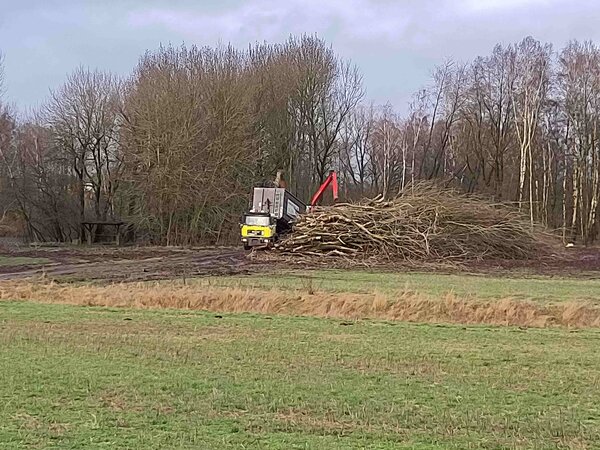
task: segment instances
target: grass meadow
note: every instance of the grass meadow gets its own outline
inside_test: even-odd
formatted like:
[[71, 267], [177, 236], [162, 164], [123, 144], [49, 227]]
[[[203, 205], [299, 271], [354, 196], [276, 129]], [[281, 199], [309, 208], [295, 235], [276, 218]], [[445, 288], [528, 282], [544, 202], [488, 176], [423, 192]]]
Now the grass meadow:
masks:
[[58, 283], [47, 280], [1, 281], [0, 285], [0, 449], [114, 449], [519, 449], [600, 449], [600, 315], [596, 301], [600, 286], [596, 280], [491, 278], [476, 276], [319, 271], [282, 274], [222, 277], [126, 284]]

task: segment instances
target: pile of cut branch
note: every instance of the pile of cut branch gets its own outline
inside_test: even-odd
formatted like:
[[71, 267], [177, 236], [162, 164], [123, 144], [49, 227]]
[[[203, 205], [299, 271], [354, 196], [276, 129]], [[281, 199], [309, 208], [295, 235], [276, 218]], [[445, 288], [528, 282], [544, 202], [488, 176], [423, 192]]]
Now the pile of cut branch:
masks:
[[372, 200], [354, 204], [344, 203], [329, 207], [316, 208], [313, 212], [303, 215], [294, 228], [293, 232], [275, 247], [279, 252], [304, 256], [335, 256], [359, 259], [418, 261], [463, 260], [520, 260], [537, 258], [550, 252], [549, 238], [543, 233], [535, 229], [516, 211], [512, 208], [487, 202], [481, 199], [428, 185], [416, 185], [407, 188], [396, 198], [388, 201]]

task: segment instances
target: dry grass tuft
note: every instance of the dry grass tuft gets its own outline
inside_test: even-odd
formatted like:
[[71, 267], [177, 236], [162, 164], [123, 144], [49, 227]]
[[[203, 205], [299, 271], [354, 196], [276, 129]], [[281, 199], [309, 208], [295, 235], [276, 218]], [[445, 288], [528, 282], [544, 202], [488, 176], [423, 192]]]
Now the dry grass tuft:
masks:
[[140, 308], [168, 308], [238, 313], [245, 312], [269, 314], [309, 316], [345, 319], [374, 319], [437, 323], [482, 324], [533, 327], [563, 326], [568, 327], [600, 327], [600, 308], [586, 302], [565, 302], [553, 304], [545, 304], [508, 298], [500, 300], [479, 300], [458, 298], [452, 292], [439, 299], [429, 298], [407, 290], [388, 296], [378, 293], [351, 294], [347, 293], [318, 293], [240, 288], [234, 287], [228, 288], [157, 283], [137, 283], [105, 285], [72, 285], [38, 282], [0, 282], [0, 300], [20, 300], [77, 305]]

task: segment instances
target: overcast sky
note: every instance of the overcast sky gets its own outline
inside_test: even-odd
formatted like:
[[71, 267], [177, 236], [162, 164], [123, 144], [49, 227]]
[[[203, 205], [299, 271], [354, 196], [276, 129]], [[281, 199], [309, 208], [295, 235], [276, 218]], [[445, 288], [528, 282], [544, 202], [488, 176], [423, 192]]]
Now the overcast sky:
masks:
[[259, 41], [280, 42], [290, 34], [315, 33], [327, 40], [339, 54], [354, 61], [363, 73], [368, 99], [380, 104], [390, 102], [402, 111], [415, 91], [426, 84], [433, 67], [448, 58], [469, 60], [478, 55], [488, 54], [496, 43], [512, 43], [528, 35], [560, 47], [570, 39], [593, 39], [600, 43], [600, 0], [277, 0], [0, 0], [0, 51], [5, 54], [6, 90], [8, 99], [22, 109], [35, 106], [45, 99], [50, 88], [58, 87], [69, 72], [79, 65], [110, 70], [120, 74], [127, 74], [137, 62], [139, 55], [147, 49], [154, 49], [161, 43], [211, 45], [230, 42], [240, 48]]

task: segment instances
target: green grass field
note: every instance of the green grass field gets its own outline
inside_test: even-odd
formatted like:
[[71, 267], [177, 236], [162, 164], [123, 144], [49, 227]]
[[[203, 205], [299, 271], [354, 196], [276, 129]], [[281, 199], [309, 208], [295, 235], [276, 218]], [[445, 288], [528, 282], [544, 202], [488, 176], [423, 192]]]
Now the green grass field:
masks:
[[559, 301], [582, 300], [600, 304], [600, 279], [533, 277], [528, 278], [506, 277], [497, 277], [463, 274], [458, 275], [414, 272], [396, 273], [374, 272], [350, 270], [322, 270], [315, 271], [241, 275], [203, 279], [198, 279], [202, 283], [209, 283], [216, 286], [238, 286], [264, 289], [305, 290], [310, 289], [315, 291], [365, 293], [380, 292], [385, 294], [398, 292], [407, 289], [433, 298], [452, 293], [459, 297], [470, 297], [483, 300], [509, 298], [538, 301]]
[[598, 448], [600, 439], [600, 330], [583, 331], [423, 325], [369, 321], [350, 323], [334, 320], [221, 314], [166, 310], [151, 311], [0, 302], [0, 449], [42, 448], [225, 449], [431, 449]]

